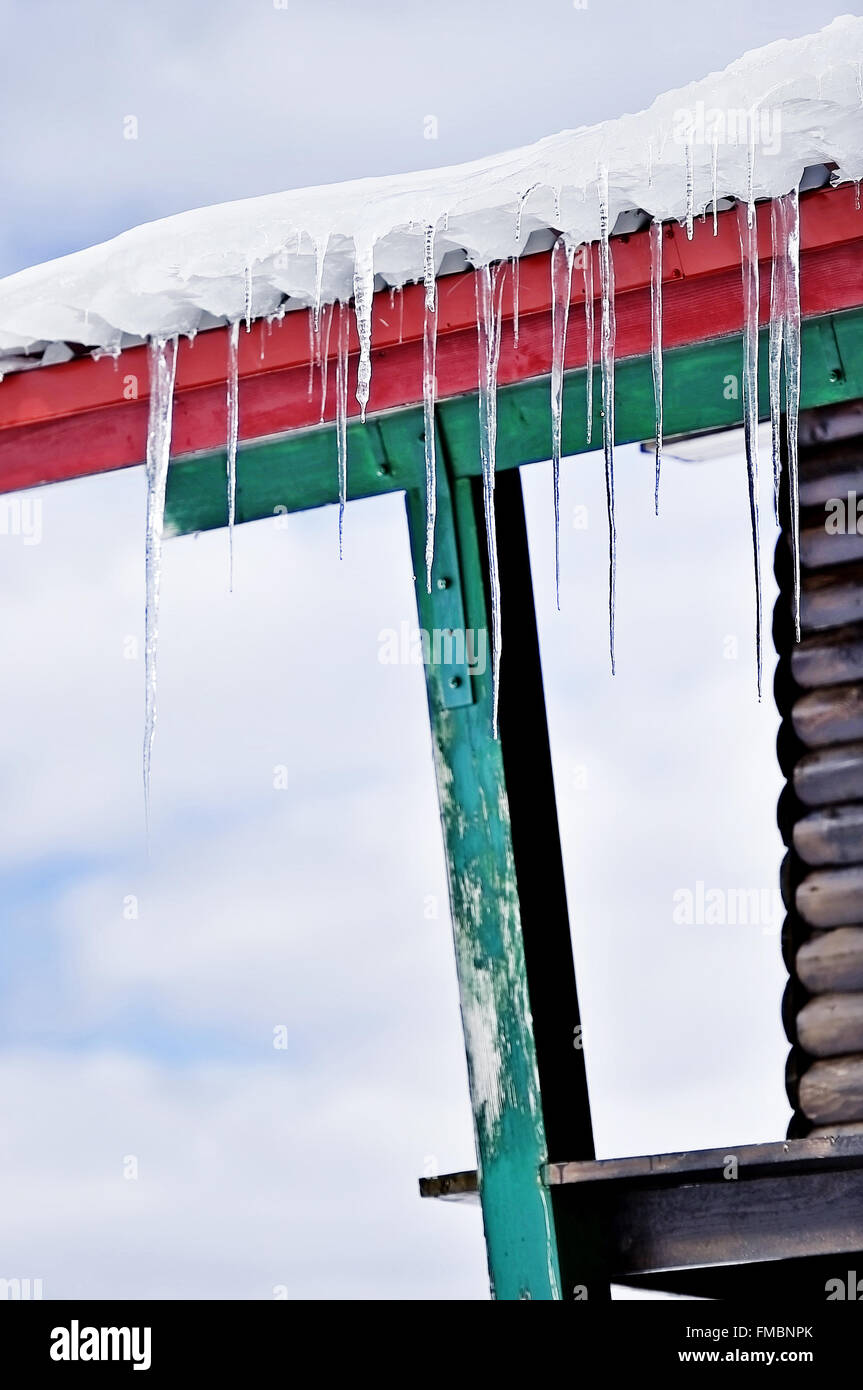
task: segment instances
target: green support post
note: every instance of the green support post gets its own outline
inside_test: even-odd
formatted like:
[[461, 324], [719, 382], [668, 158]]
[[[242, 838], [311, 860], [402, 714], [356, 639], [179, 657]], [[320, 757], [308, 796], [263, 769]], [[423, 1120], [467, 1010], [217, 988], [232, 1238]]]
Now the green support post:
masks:
[[[439, 440], [437, 532], [431, 594], [427, 593], [425, 569], [425, 496], [418, 488], [406, 492], [420, 626], [428, 635], [433, 656], [442, 633], [458, 640], [457, 621], [462, 618], [467, 651], [474, 661], [465, 686], [449, 660], [425, 665], [435, 764], [449, 879], [457, 970], [475, 1130], [480, 1190], [492, 1292], [497, 1299], [556, 1299], [561, 1296], [558, 1257], [550, 1197], [540, 1178], [546, 1147], [521, 928], [521, 921], [501, 746], [491, 731], [491, 667], [481, 555], [469, 480], [462, 479], [450, 490], [446, 461]], [[387, 451], [394, 460], [423, 450], [421, 421], [395, 415], [380, 424]]]

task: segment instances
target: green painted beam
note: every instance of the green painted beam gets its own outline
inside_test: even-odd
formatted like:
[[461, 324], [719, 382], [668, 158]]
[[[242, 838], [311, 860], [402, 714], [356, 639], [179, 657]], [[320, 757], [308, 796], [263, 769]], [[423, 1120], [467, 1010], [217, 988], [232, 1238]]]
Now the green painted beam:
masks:
[[[331, 425], [240, 445], [237, 467], [237, 522], [254, 520], [284, 512], [306, 510], [338, 501], [338, 467], [335, 432]], [[223, 450], [196, 455], [175, 462], [170, 466], [166, 500], [166, 524], [169, 534], [179, 535], [227, 526], [226, 455]], [[365, 426], [359, 420], [348, 427], [348, 486], [350, 500], [423, 486], [424, 470], [417, 475], [413, 465], [391, 464], [384, 451], [377, 420], [369, 420]]]
[[[335, 432], [330, 425], [241, 446], [238, 462], [237, 516], [240, 522], [270, 516], [277, 510], [300, 511], [335, 502], [338, 495]], [[741, 339], [736, 336], [667, 351], [664, 355], [664, 415], [667, 436], [715, 430], [742, 424]], [[808, 408], [863, 397], [863, 309], [806, 321], [803, 326], [801, 408]], [[399, 419], [409, 429], [422, 431], [422, 410], [413, 408], [348, 426], [348, 494], [350, 499], [422, 487], [422, 459], [387, 460], [380, 433], [388, 420]], [[177, 461], [168, 470], [167, 523], [173, 535], [225, 526], [227, 519], [224, 450]], [[510, 468], [550, 457], [549, 381], [546, 377], [499, 388], [497, 467]], [[652, 438], [654, 427], [653, 389], [649, 358], [621, 360], [616, 366], [616, 442], [620, 444]], [[475, 394], [440, 402], [436, 413], [451, 445], [454, 477], [479, 473], [478, 413]], [[593, 443], [587, 445], [585, 415], [585, 371], [567, 373], [564, 391], [563, 449], [570, 456], [601, 445], [599, 372], [595, 369]], [[763, 330], [760, 357], [762, 415], [767, 416], [767, 333]]]
[[[447, 697], [448, 668], [431, 662], [425, 665], [435, 765], [449, 880], [455, 950], [477, 1152], [479, 1182], [491, 1286], [495, 1299], [559, 1299], [560, 1277], [551, 1198], [540, 1177], [547, 1154], [523, 945], [520, 908], [501, 744], [491, 736], [491, 662], [486, 646], [473, 649], [490, 659], [476, 662], [469, 677], [474, 700], [451, 706]], [[487, 644], [488, 624], [478, 528], [470, 480], [460, 478], [450, 492], [445, 449], [439, 435], [437, 544], [430, 595], [425, 580], [425, 492], [420, 487], [409, 490], [406, 496], [420, 625], [431, 637], [452, 623], [449, 596], [454, 588], [461, 589], [466, 625]], [[395, 471], [424, 468], [422, 420], [403, 412], [381, 422], [381, 431]]]

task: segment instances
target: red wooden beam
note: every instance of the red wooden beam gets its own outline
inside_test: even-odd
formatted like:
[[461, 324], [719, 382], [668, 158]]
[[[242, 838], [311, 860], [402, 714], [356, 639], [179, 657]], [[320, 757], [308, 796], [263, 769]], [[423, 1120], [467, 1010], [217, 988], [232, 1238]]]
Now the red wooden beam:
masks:
[[[146, 444], [148, 377], [146, 348], [127, 349], [118, 360], [86, 358], [8, 376], [0, 387], [0, 492], [141, 463]], [[718, 235], [713, 236], [712, 221], [697, 222], [692, 242], [678, 225], [667, 225], [663, 256], [664, 346], [673, 347], [739, 332], [742, 322], [740, 251], [735, 213], [720, 214]], [[309, 394], [309, 312], [298, 310], [271, 325], [261, 320], [240, 335], [240, 436], [244, 441], [319, 424], [321, 384], [318, 370]], [[801, 199], [801, 293], [803, 314], [808, 317], [863, 305], [863, 218], [851, 186], [812, 192]], [[423, 286], [417, 284], [393, 295], [379, 291], [373, 304], [371, 413], [418, 403], [422, 393]], [[177, 368], [173, 450], [175, 457], [225, 446], [227, 329], [203, 332], [191, 343], [181, 339]], [[522, 259], [519, 278], [520, 326], [518, 349], [514, 345], [511, 282], [504, 287], [503, 326], [499, 379], [502, 385], [548, 373], [551, 354], [551, 306], [549, 252]], [[437, 376], [439, 399], [477, 390], [475, 272], [468, 271], [439, 280]], [[618, 358], [637, 356], [650, 351], [650, 279], [647, 231], [613, 238]], [[575, 269], [566, 366], [584, 366], [583, 278]], [[769, 301], [770, 216], [767, 204], [758, 206], [762, 285], [761, 314], [765, 320]], [[334, 331], [330, 341], [326, 421], [334, 420]], [[349, 413], [359, 414], [354, 395], [357, 343], [352, 325]], [[599, 285], [598, 264], [594, 263], [594, 286]]]

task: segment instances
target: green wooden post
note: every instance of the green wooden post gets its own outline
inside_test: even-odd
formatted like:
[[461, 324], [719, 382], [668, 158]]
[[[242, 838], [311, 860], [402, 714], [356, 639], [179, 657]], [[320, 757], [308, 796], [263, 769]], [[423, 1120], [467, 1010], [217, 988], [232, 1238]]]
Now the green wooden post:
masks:
[[[501, 747], [491, 734], [491, 667], [480, 546], [469, 479], [458, 480], [451, 494], [445, 460], [439, 446], [437, 531], [431, 595], [425, 589], [425, 497], [418, 488], [406, 492], [420, 624], [434, 654], [442, 633], [451, 633], [458, 647], [460, 625], [473, 671], [462, 677], [452, 660], [431, 660], [426, 667], [433, 745], [449, 879], [456, 959], [476, 1140], [479, 1179], [492, 1292], [497, 1299], [557, 1299], [560, 1295], [559, 1266], [550, 1197], [540, 1178], [546, 1148], [521, 931], [521, 923]], [[394, 416], [380, 423], [387, 452], [394, 461], [423, 450], [420, 420]]]

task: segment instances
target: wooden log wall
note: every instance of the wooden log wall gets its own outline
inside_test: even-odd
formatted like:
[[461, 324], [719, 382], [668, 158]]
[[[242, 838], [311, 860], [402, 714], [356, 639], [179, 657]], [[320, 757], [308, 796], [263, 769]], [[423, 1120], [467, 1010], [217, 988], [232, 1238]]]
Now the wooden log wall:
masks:
[[[787, 914], [782, 934], [783, 954], [790, 976], [783, 1002], [783, 1020], [791, 1046], [786, 1073], [787, 1092], [794, 1111], [788, 1136], [863, 1133], [863, 406], [859, 403], [804, 413], [800, 420], [801, 643], [794, 643], [788, 493], [781, 500], [783, 527], [776, 551], [776, 576], [781, 589], [774, 613], [774, 638], [779, 658], [774, 691], [782, 719], [777, 751], [786, 782], [779, 801], [778, 820], [787, 850], [780, 877]], [[859, 532], [855, 495], [860, 497]]]

